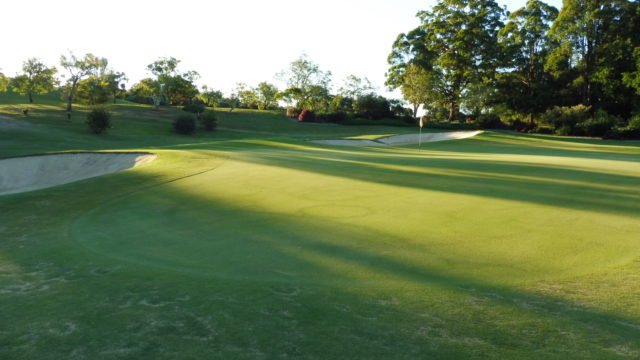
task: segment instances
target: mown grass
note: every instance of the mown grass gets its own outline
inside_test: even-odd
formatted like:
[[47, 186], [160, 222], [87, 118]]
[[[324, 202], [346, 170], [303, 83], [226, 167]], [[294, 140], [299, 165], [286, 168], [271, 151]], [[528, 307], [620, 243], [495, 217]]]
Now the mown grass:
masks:
[[152, 108], [123, 103], [112, 106], [115, 127], [104, 137], [87, 134], [79, 114], [70, 124], [59, 113], [61, 104], [37, 110], [28, 119], [8, 111], [18, 100], [0, 94], [0, 116], [22, 122], [0, 129], [0, 156], [71, 150], [146, 150], [159, 154], [157, 161], [131, 170], [48, 189], [0, 197], [0, 358], [135, 359], [215, 358], [486, 359], [632, 359], [640, 357], [640, 219], [640, 145], [633, 143], [487, 132], [473, 139], [426, 144], [420, 153], [412, 146], [389, 148], [347, 148], [310, 144], [306, 139], [388, 135], [406, 131], [395, 127], [309, 126], [297, 124], [274, 112], [220, 111], [220, 130], [189, 137], [169, 133], [171, 118], [181, 110]]

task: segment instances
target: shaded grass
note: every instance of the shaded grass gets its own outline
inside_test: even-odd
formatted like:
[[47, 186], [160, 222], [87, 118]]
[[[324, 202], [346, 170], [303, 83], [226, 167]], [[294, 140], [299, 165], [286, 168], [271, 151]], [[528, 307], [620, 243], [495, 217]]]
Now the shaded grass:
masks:
[[158, 152], [158, 160], [135, 169], [44, 190], [0, 197], [0, 358], [150, 358], [292, 358], [577, 359], [632, 359], [640, 356], [640, 310], [637, 303], [638, 289], [640, 149], [636, 144], [489, 132], [475, 139], [427, 144], [419, 154], [413, 147], [349, 149], [307, 144], [305, 138], [389, 134], [388, 128], [301, 127], [273, 113], [239, 111], [232, 115], [221, 114], [221, 131], [191, 138], [165, 132], [177, 110], [120, 104], [112, 108], [119, 123], [106, 137], [86, 135], [80, 121], [66, 124], [49, 109], [38, 110], [26, 121], [33, 126], [0, 131], [0, 156], [64, 150], [122, 149]]

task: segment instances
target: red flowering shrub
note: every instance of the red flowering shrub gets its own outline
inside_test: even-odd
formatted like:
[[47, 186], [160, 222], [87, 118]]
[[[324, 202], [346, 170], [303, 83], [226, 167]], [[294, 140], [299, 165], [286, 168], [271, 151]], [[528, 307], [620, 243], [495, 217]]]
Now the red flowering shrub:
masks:
[[314, 113], [307, 109], [304, 109], [300, 114], [298, 118], [298, 121], [303, 122], [313, 122], [315, 119]]

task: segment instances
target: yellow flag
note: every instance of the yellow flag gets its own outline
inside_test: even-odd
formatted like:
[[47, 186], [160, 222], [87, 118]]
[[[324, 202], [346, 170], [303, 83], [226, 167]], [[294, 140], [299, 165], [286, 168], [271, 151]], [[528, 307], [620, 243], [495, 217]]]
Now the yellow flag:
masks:
[[419, 124], [420, 128], [423, 128], [424, 124], [422, 116], [419, 121]]

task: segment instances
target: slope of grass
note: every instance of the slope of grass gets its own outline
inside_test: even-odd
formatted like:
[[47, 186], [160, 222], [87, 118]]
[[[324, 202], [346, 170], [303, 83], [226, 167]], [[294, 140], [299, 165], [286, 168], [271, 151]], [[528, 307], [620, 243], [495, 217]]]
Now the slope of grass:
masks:
[[344, 148], [309, 144], [304, 139], [398, 134], [405, 130], [391, 127], [304, 126], [271, 112], [220, 112], [220, 130], [188, 137], [168, 133], [176, 109], [156, 109], [124, 103], [114, 106], [114, 128], [105, 137], [87, 134], [79, 115], [69, 124], [59, 114], [61, 105], [40, 109], [27, 119], [6, 110], [17, 102], [0, 96], [0, 114], [24, 125], [0, 128], [0, 156], [71, 150], [143, 150], [158, 153], [158, 160], [135, 169], [44, 190], [0, 197], [0, 358], [77, 359], [273, 358], [594, 359], [632, 359], [640, 357], [640, 241], [640, 145], [631, 143], [488, 132], [472, 139], [426, 144], [420, 153], [414, 147], [378, 148]]

